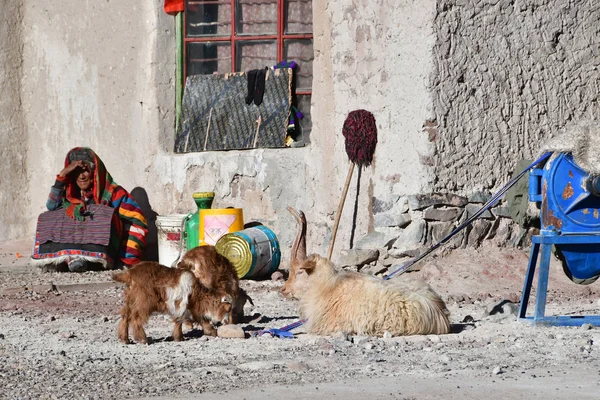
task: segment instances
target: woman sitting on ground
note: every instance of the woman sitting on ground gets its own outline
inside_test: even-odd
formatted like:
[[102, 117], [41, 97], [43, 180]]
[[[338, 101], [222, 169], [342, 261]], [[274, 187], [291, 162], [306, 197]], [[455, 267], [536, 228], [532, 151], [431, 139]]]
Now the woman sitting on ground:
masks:
[[147, 227], [146, 220], [136, 202], [127, 191], [115, 183], [98, 156], [90, 148], [74, 148], [67, 153], [63, 170], [57, 175], [55, 183], [50, 192], [46, 205], [49, 211], [41, 214], [38, 219], [35, 242], [32, 258], [33, 263], [45, 270], [70, 271], [78, 272], [97, 269], [128, 268], [138, 263], [145, 246]]

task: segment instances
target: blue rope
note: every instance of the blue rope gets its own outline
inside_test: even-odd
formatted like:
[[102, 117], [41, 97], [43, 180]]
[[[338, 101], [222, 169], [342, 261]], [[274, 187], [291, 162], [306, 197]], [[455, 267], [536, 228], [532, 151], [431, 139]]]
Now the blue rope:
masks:
[[269, 334], [272, 336], [277, 336], [281, 338], [294, 338], [294, 333], [288, 332], [304, 324], [307, 320], [300, 320], [285, 326], [281, 328], [272, 328], [264, 330], [255, 331], [252, 336], [261, 336], [265, 334]]
[[546, 153], [535, 161], [523, 171], [514, 177], [483, 205], [481, 209], [455, 229], [448, 235], [425, 252], [416, 258], [403, 264], [397, 269], [384, 277], [384, 281], [390, 279], [394, 276], [406, 272], [419, 261], [423, 259], [445, 243], [451, 238], [467, 226], [469, 225], [484, 212], [492, 206], [497, 203], [504, 193], [511, 187], [525, 174], [531, 169], [549, 157], [552, 153]]

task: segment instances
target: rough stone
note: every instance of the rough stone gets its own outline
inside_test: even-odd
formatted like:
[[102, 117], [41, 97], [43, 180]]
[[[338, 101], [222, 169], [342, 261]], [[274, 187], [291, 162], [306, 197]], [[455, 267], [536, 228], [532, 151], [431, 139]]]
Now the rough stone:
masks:
[[403, 231], [399, 229], [384, 229], [377, 229], [369, 233], [358, 240], [355, 245], [355, 249], [364, 249], [383, 248], [390, 249], [392, 245], [401, 233]]
[[492, 225], [492, 222], [484, 220], [475, 220], [471, 225], [470, 230], [469, 228], [468, 233], [467, 242], [469, 246], [478, 247], [482, 242], [488, 233]]
[[[468, 204], [465, 208], [465, 212], [463, 216], [464, 216], [465, 220], [470, 218], [478, 212], [482, 208], [481, 205], [475, 204]], [[477, 218], [480, 219], [492, 219], [494, 218], [492, 214], [489, 209], [487, 209]]]
[[511, 217], [508, 206], [501, 205], [495, 207], [491, 209], [493, 215], [497, 216], [495, 217], [511, 218]]
[[217, 333], [218, 337], [227, 338], [245, 338], [245, 333], [241, 326], [233, 324], [229, 324], [225, 325], [222, 325], [217, 328]]
[[421, 210], [431, 206], [441, 206], [443, 205], [448, 206], [461, 207], [465, 206], [468, 202], [467, 198], [451, 193], [434, 193], [429, 195], [421, 194], [408, 196], [408, 202], [410, 210]]
[[463, 208], [446, 208], [448, 207], [436, 208], [432, 207], [428, 208], [424, 211], [423, 218], [426, 220], [430, 220], [444, 222], [457, 220], [463, 212]]
[[395, 256], [411, 250], [418, 250], [421, 245], [425, 243], [426, 237], [426, 222], [422, 220], [413, 220], [402, 232], [395, 241], [392, 246], [395, 251], [393, 252]]
[[271, 280], [274, 281], [279, 281], [284, 279], [284, 274], [280, 271], [276, 271], [271, 274]]
[[[390, 265], [392, 265], [393, 264], [385, 265], [384, 265], [378, 262], [374, 265], [370, 265], [360, 269], [360, 272], [372, 275], [379, 275], [388, 271]], [[390, 257], [389, 260], [393, 260]]]
[[485, 203], [491, 198], [491, 194], [482, 192], [481, 191], [477, 191], [477, 192], [472, 193], [468, 198], [469, 203], [481, 203], [481, 204]]
[[357, 266], [362, 266], [370, 263], [377, 260], [379, 256], [379, 251], [370, 249], [347, 249], [341, 251], [338, 260], [338, 264], [343, 267], [356, 265]]
[[373, 222], [375, 227], [393, 227], [404, 228], [410, 223], [412, 219], [410, 214], [399, 214], [389, 212], [391, 213], [379, 214], [375, 214], [373, 217]]
[[[436, 244], [448, 236], [452, 232], [456, 229], [455, 223], [447, 222], [440, 223], [428, 223], [428, 239], [427, 244], [432, 245]], [[465, 240], [466, 230], [464, 229], [454, 234], [444, 246], [445, 250], [457, 248], [461, 246]]]

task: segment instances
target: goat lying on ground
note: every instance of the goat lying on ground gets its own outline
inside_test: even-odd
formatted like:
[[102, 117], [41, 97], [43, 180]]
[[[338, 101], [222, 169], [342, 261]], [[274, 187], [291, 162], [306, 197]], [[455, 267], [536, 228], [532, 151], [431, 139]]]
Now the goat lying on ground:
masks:
[[215, 326], [219, 324], [229, 324], [232, 305], [232, 299], [228, 296], [223, 296], [203, 286], [190, 271], [166, 267], [154, 262], [141, 262], [125, 272], [113, 274], [113, 280], [126, 284], [124, 304], [121, 310], [121, 320], [118, 326], [118, 339], [124, 343], [129, 344], [129, 324], [133, 326], [133, 336], [135, 341], [142, 343], [148, 342], [144, 327], [152, 313], [161, 313], [170, 315], [174, 322], [173, 337], [175, 341], [183, 341], [182, 324], [186, 319], [201, 323], [205, 334], [214, 336], [216, 333]]
[[291, 207], [287, 207], [287, 210], [295, 217], [298, 227], [297, 234], [291, 250], [291, 259], [289, 267], [289, 274], [287, 280], [281, 289], [281, 293], [288, 298], [294, 298], [298, 299], [302, 293], [306, 290], [306, 274], [298, 270], [299, 266], [306, 260], [306, 236], [307, 224], [305, 215], [302, 211], [298, 211]]
[[312, 255], [299, 268], [308, 274], [308, 288], [300, 300], [300, 310], [303, 318], [307, 319], [306, 329], [313, 334], [329, 335], [342, 330], [350, 334], [382, 336], [386, 331], [393, 335], [436, 334], [450, 333], [449, 312], [440, 296], [425, 282], [410, 282], [402, 280], [384, 280], [368, 275], [348, 271], [337, 272], [331, 262], [321, 256]]
[[235, 269], [229, 260], [217, 252], [214, 246], [207, 245], [194, 248], [185, 253], [181, 260], [178, 264], [178, 268], [191, 271], [199, 281], [204, 286], [215, 291], [224, 296], [230, 296], [233, 300], [232, 319], [233, 323], [237, 323], [244, 315], [244, 306], [247, 300], [254, 305], [251, 299], [243, 289], [239, 287], [239, 278]]

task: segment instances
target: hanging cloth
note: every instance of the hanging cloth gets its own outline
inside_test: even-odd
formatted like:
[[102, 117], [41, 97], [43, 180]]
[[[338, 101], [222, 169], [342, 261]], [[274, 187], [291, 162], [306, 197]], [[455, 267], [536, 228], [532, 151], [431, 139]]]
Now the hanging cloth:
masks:
[[184, 11], [184, 0], [164, 0], [164, 11], [169, 14], [176, 14], [176, 13]]

